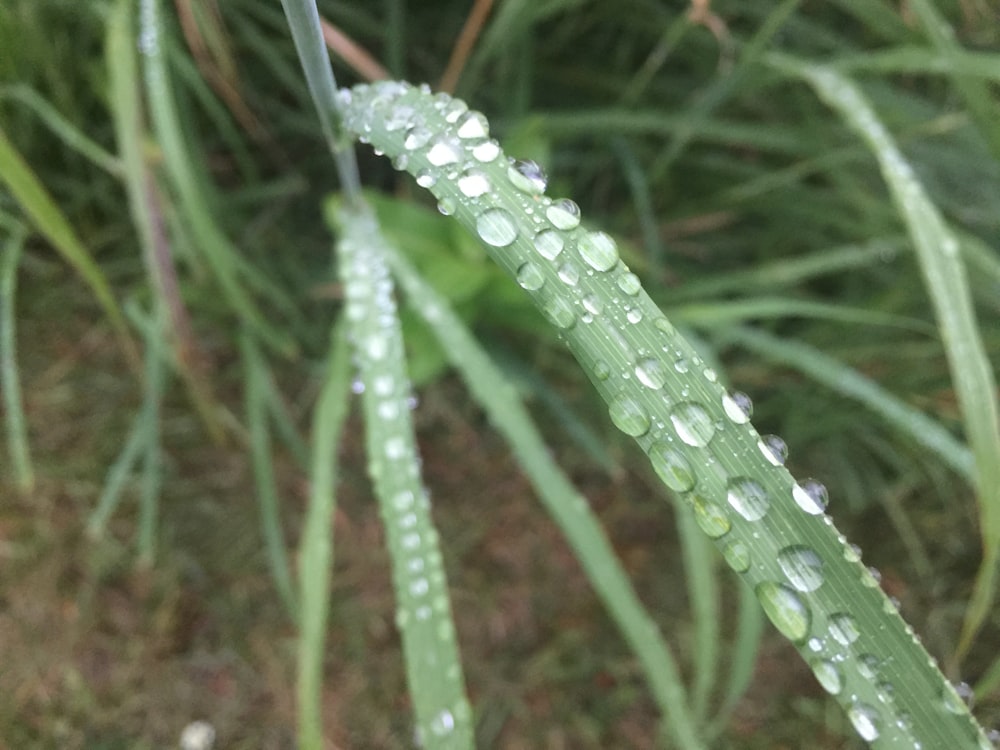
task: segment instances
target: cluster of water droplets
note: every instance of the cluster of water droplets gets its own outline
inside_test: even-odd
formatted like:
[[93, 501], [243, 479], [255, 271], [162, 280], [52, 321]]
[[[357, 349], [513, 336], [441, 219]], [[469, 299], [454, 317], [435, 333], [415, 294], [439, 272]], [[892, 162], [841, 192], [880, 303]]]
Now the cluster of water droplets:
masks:
[[[777, 550], [777, 560], [755, 560], [747, 540], [780, 500], [756, 478], [727, 474], [707, 450], [723, 433], [743, 429], [755, 436], [757, 451], [771, 467], [782, 468], [789, 453], [783, 439], [773, 435], [758, 436], [749, 425], [753, 405], [746, 394], [722, 391], [713, 372], [694, 355], [665, 343], [659, 351], [635, 350], [620, 329], [647, 320], [666, 342], [676, 340], [676, 331], [642, 292], [639, 279], [622, 263], [616, 241], [605, 233], [581, 227], [581, 209], [571, 200], [546, 197], [547, 177], [535, 161], [508, 161], [490, 135], [487, 120], [462, 102], [440, 94], [434, 97], [437, 123], [431, 123], [412, 105], [395, 103], [411, 90], [402, 84], [380, 84], [368, 108], [353, 110], [355, 121], [346, 123], [364, 139], [384, 119], [386, 131], [397, 131], [402, 139], [393, 165], [413, 171], [419, 184], [436, 194], [442, 214], [460, 213], [485, 244], [511, 253], [494, 256], [512, 272], [518, 284], [532, 296], [550, 322], [566, 334], [581, 323], [597, 325], [615, 355], [589, 363], [591, 375], [609, 396], [609, 417], [620, 431], [639, 440], [660, 480], [688, 502], [701, 529], [719, 544], [728, 565], [740, 575], [754, 571], [754, 590], [766, 614], [779, 631], [803, 650], [821, 686], [841, 700], [857, 733], [870, 742], [886, 733], [910, 735], [911, 718], [894, 707], [894, 686], [881, 675], [881, 658], [860, 649], [861, 629], [851, 612], [814, 613], [809, 597], [823, 588], [827, 577], [822, 556], [806, 543], [789, 543]], [[783, 492], [801, 512], [828, 526], [826, 488], [814, 479], [794, 480]], [[716, 393], [714, 402], [684, 390], [680, 399], [666, 399], [666, 385], [678, 374], [698, 373], [709, 386], [698, 393]], [[666, 419], [649, 407], [651, 394], [666, 400]], [[709, 472], [706, 487], [724, 484], [724, 492], [701, 491], [699, 471]], [[845, 561], [857, 563], [859, 554], [841, 538]], [[849, 690], [859, 682], [876, 687], [862, 698]], [[864, 585], [877, 587], [877, 577], [860, 567]], [[692, 450], [698, 453], [698, 470], [691, 463]]]

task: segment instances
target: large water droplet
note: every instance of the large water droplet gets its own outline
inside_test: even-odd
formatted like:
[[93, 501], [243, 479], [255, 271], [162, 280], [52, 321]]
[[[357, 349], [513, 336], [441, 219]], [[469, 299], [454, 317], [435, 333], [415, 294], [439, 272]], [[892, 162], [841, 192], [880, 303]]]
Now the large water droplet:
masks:
[[880, 666], [880, 660], [874, 654], [866, 653], [858, 656], [857, 663], [858, 673], [867, 680], [872, 681], [877, 677]]
[[472, 111], [465, 114], [460, 123], [457, 130], [457, 135], [463, 139], [472, 139], [487, 138], [489, 134], [488, 123], [486, 117], [480, 112]]
[[640, 383], [649, 388], [654, 389], [659, 389], [663, 387], [666, 381], [666, 372], [661, 362], [655, 359], [650, 358], [646, 358], [638, 361], [635, 367], [635, 374]]
[[537, 252], [545, 258], [549, 260], [553, 260], [563, 251], [564, 245], [564, 240], [561, 234], [555, 230], [548, 229], [542, 231], [535, 235], [533, 242]]
[[755, 587], [755, 593], [769, 619], [785, 637], [794, 642], [801, 642], [807, 637], [811, 623], [811, 611], [798, 594], [789, 585], [770, 582], [762, 582]]
[[648, 455], [656, 473], [669, 488], [679, 492], [686, 492], [694, 487], [696, 478], [691, 466], [681, 453], [676, 450], [668, 443], [664, 441], [657, 441], [650, 446]]
[[587, 294], [582, 298], [581, 303], [585, 310], [589, 313], [595, 316], [601, 314], [604, 308], [604, 304], [598, 296], [593, 294]]
[[791, 545], [780, 550], [778, 554], [778, 562], [788, 580], [795, 589], [802, 592], [810, 592], [819, 588], [824, 580], [822, 571], [823, 563], [821, 558], [812, 548], [802, 545]]
[[518, 231], [512, 215], [506, 210], [502, 208], [492, 208], [479, 215], [476, 224], [478, 234], [483, 241], [495, 247], [505, 247], [513, 243], [517, 236]]
[[634, 437], [638, 437], [647, 433], [651, 425], [650, 418], [644, 406], [637, 400], [628, 395], [620, 395], [612, 400], [609, 407], [610, 416], [616, 427], [626, 434]]
[[500, 154], [501, 150], [498, 144], [495, 140], [489, 139], [481, 142], [472, 147], [471, 151], [474, 158], [481, 163], [490, 163], [496, 160]]
[[542, 310], [543, 314], [548, 318], [550, 322], [562, 329], [570, 329], [576, 324], [576, 316], [571, 304], [562, 298], [557, 296], [551, 298], [543, 305]]
[[731, 568], [737, 573], [745, 573], [750, 567], [751, 558], [750, 551], [746, 544], [740, 541], [735, 540], [725, 545], [722, 551], [724, 559]]
[[546, 210], [546, 215], [549, 221], [557, 228], [563, 230], [568, 230], [577, 227], [580, 223], [580, 210], [578, 205], [570, 199], [560, 199], [551, 204]]
[[604, 232], [589, 232], [581, 236], [578, 242], [578, 251], [582, 259], [590, 266], [598, 271], [607, 271], [614, 267], [619, 258], [617, 246], [614, 240]]
[[580, 272], [578, 268], [574, 263], [567, 261], [560, 266], [557, 272], [560, 280], [565, 284], [569, 286], [576, 286], [580, 278]]
[[749, 421], [752, 414], [752, 402], [748, 396], [742, 392], [734, 391], [724, 395], [722, 401], [724, 412], [731, 421], [736, 424], [744, 424]]
[[755, 521], [764, 517], [769, 509], [770, 501], [766, 491], [760, 484], [753, 480], [746, 478], [735, 478], [728, 483], [727, 492], [727, 499], [732, 508], [747, 521]]
[[424, 188], [431, 188], [437, 183], [437, 177], [435, 173], [428, 169], [422, 169], [416, 173], [416, 181], [418, 185]]
[[460, 191], [466, 196], [470, 198], [474, 198], [479, 197], [490, 191], [491, 187], [489, 179], [483, 171], [479, 169], [473, 168], [465, 171], [459, 178], [457, 183]]
[[523, 192], [534, 195], [543, 194], [547, 184], [547, 178], [541, 166], [530, 160], [517, 160], [508, 169], [508, 177], [513, 186]]
[[824, 512], [828, 503], [828, 495], [825, 486], [815, 480], [807, 479], [793, 485], [792, 492], [793, 499], [803, 511], [811, 515], [818, 515]]
[[437, 206], [439, 213], [445, 216], [453, 215], [457, 207], [455, 200], [449, 196], [445, 196], [439, 200]]
[[518, 282], [521, 287], [529, 291], [535, 291], [541, 288], [545, 283], [545, 276], [539, 267], [533, 263], [527, 262], [520, 266], [517, 272], [516, 277]]
[[783, 439], [776, 435], [764, 435], [758, 442], [758, 448], [762, 454], [772, 465], [779, 466], [783, 465], [787, 459], [788, 451], [787, 445]]
[[829, 660], [818, 659], [810, 661], [810, 665], [816, 677], [820, 684], [826, 691], [832, 695], [838, 695], [843, 688], [844, 680], [839, 667], [833, 662]]
[[717, 539], [728, 533], [732, 527], [725, 509], [698, 494], [694, 494], [689, 497], [697, 524], [707, 536], [713, 539]]
[[626, 272], [617, 278], [617, 285], [622, 292], [630, 296], [634, 296], [638, 294], [641, 289], [641, 283], [639, 277], [635, 274], [630, 272]]
[[679, 437], [684, 443], [696, 447], [703, 447], [707, 446], [715, 434], [716, 429], [713, 420], [706, 410], [699, 404], [692, 402], [684, 402], [679, 404], [671, 410], [670, 419]]
[[877, 709], [858, 700], [848, 709], [847, 714], [849, 719], [860, 737], [867, 742], [872, 742], [880, 736], [880, 728], [881, 720]]
[[828, 630], [832, 638], [840, 644], [844, 646], [848, 646], [858, 639], [860, 635], [860, 630], [854, 617], [847, 613], [838, 613], [830, 616], [828, 626]]
[[458, 147], [450, 139], [445, 136], [439, 136], [432, 144], [426, 155], [429, 162], [433, 165], [439, 167], [457, 163], [461, 157], [461, 153]]
[[434, 134], [427, 128], [419, 125], [413, 127], [408, 130], [404, 139], [404, 148], [411, 150], [419, 149], [426, 145]]

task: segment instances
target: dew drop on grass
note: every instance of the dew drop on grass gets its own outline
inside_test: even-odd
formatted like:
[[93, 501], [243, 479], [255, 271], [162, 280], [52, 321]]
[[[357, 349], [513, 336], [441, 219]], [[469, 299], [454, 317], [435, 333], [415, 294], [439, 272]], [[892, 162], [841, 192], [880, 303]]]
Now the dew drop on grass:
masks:
[[546, 210], [546, 215], [548, 219], [557, 229], [568, 230], [575, 228], [580, 224], [580, 210], [578, 205], [573, 201], [569, 199], [560, 199], [551, 204]]
[[728, 515], [722, 507], [706, 499], [700, 495], [694, 494], [690, 499], [697, 524], [708, 537], [715, 539], [722, 537], [730, 531], [731, 525]]
[[847, 613], [837, 613], [830, 616], [828, 626], [828, 631], [830, 635], [835, 641], [843, 646], [849, 646], [859, 638], [860, 632], [856, 621], [854, 617]]
[[445, 136], [440, 136], [436, 138], [427, 152], [427, 159], [432, 165], [440, 167], [459, 162], [461, 157], [461, 153], [457, 145]]
[[547, 317], [550, 322], [559, 328], [567, 330], [573, 327], [576, 322], [576, 316], [570, 303], [560, 297], [552, 297], [543, 305], [542, 310], [543, 314]]
[[586, 311], [592, 315], [596, 316], [601, 314], [604, 308], [604, 304], [598, 296], [593, 294], [587, 294], [582, 298], [581, 303]]
[[543, 193], [547, 185], [547, 178], [543, 169], [536, 162], [529, 160], [517, 160], [508, 169], [508, 178], [513, 186], [522, 192], [534, 195], [539, 195]]
[[580, 272], [576, 265], [571, 262], [567, 261], [560, 266], [558, 270], [558, 277], [563, 283], [569, 286], [575, 286], [578, 284], [580, 277]]
[[446, 122], [453, 125], [462, 115], [468, 111], [468, 105], [464, 100], [458, 99], [451, 99], [447, 104], [443, 111]]
[[971, 706], [974, 694], [970, 686], [966, 682], [961, 682], [954, 685], [949, 684], [945, 685], [942, 691], [942, 703], [947, 712], [958, 715], [965, 713]]
[[427, 169], [422, 169], [416, 173], [416, 181], [418, 185], [424, 188], [431, 188], [437, 183], [437, 176], [431, 171]]
[[487, 138], [489, 134], [488, 123], [486, 118], [482, 113], [475, 111], [471, 111], [463, 116], [457, 130], [457, 135], [463, 139], [474, 139]]
[[714, 437], [716, 428], [710, 415], [701, 405], [693, 402], [684, 402], [679, 404], [671, 410], [670, 417], [673, 426], [682, 442], [694, 447], [706, 447]]
[[758, 442], [758, 448], [767, 461], [775, 466], [782, 466], [787, 459], [788, 453], [788, 449], [787, 445], [783, 439], [776, 435], [764, 435]]
[[472, 198], [479, 197], [490, 191], [491, 187], [489, 179], [483, 171], [477, 168], [473, 168], [465, 171], [459, 178], [457, 183], [460, 191], [467, 197]]
[[603, 232], [589, 232], [582, 235], [578, 242], [578, 251], [582, 259], [595, 270], [603, 272], [609, 270], [615, 266], [619, 259], [619, 255], [616, 243], [609, 235]]
[[723, 408], [726, 415], [734, 424], [743, 424], [747, 423], [752, 415], [752, 402], [746, 394], [737, 391], [733, 391], [724, 395], [722, 401]]
[[753, 480], [741, 477], [730, 480], [727, 487], [727, 500], [732, 508], [747, 521], [757, 521], [764, 517], [770, 508], [770, 501], [766, 491], [760, 484]]
[[478, 161], [482, 163], [490, 163], [496, 160], [500, 154], [501, 150], [496, 140], [488, 139], [474, 145], [471, 150], [473, 157]]
[[409, 158], [407, 154], [399, 154], [392, 159], [391, 163], [394, 169], [398, 171], [402, 171], [406, 169], [409, 163]]
[[655, 359], [649, 358], [639, 360], [635, 367], [635, 374], [640, 383], [649, 388], [654, 389], [659, 389], [663, 387], [666, 381], [666, 374], [662, 363]]
[[690, 490], [695, 486], [696, 477], [687, 459], [678, 451], [665, 441], [657, 441], [650, 446], [648, 455], [655, 472], [668, 487], [678, 492], [685, 492]]
[[857, 660], [857, 668], [860, 675], [868, 681], [872, 681], [877, 677], [880, 664], [879, 658], [870, 653], [860, 654]]
[[564, 245], [564, 240], [561, 234], [557, 230], [547, 229], [536, 234], [533, 241], [536, 251], [545, 258], [549, 260], [553, 260], [563, 251]]
[[476, 220], [477, 232], [482, 240], [488, 244], [497, 247], [505, 247], [514, 242], [518, 233], [514, 219], [508, 211], [502, 208], [492, 208], [479, 215]]
[[414, 126], [408, 130], [404, 138], [404, 149], [413, 150], [421, 148], [429, 142], [433, 135], [431, 131], [425, 127], [421, 126]]
[[594, 365], [592, 371], [595, 378], [599, 381], [606, 381], [610, 376], [611, 371], [610, 367], [606, 362], [599, 360]]
[[456, 202], [450, 197], [442, 197], [437, 205], [438, 210], [442, 215], [447, 216], [453, 215], [456, 209]]
[[796, 643], [803, 641], [807, 637], [811, 623], [811, 611], [799, 595], [789, 585], [766, 581], [755, 586], [755, 593], [767, 616], [783, 636]]
[[619, 430], [628, 435], [635, 437], [642, 436], [649, 431], [651, 424], [650, 418], [645, 408], [639, 401], [628, 395], [624, 394], [613, 399], [610, 404], [609, 409], [611, 420]]
[[642, 321], [643, 315], [641, 311], [637, 308], [627, 308], [626, 317], [627, 321], [632, 324], [636, 324]]
[[817, 679], [822, 687], [831, 695], [838, 695], [843, 688], [844, 680], [840, 669], [837, 664], [829, 660], [817, 659], [810, 661], [810, 665]]
[[540, 268], [533, 263], [529, 262], [523, 264], [518, 268], [516, 276], [518, 282], [521, 287], [529, 291], [535, 291], [541, 288], [545, 283], [545, 278]]
[[740, 541], [732, 541], [725, 546], [722, 551], [724, 559], [731, 568], [737, 573], [745, 573], [750, 567], [751, 558], [750, 551], [746, 544]]
[[793, 499], [803, 511], [811, 515], [821, 515], [825, 510], [828, 503], [828, 494], [824, 485], [814, 479], [807, 479], [793, 485], [792, 490]]
[[847, 713], [849, 719], [860, 737], [867, 742], [872, 742], [880, 736], [880, 727], [881, 721], [877, 709], [865, 703], [857, 701], [848, 708]]
[[412, 122], [415, 112], [413, 106], [401, 106], [393, 109], [390, 115], [386, 118], [384, 126], [387, 132], [394, 132], [402, 129]]
[[802, 545], [791, 545], [780, 550], [778, 554], [778, 562], [787, 579], [794, 589], [801, 592], [809, 592], [814, 591], [820, 587], [824, 581], [822, 569], [823, 563], [820, 557], [812, 548]]
[[638, 294], [641, 289], [641, 283], [639, 277], [630, 272], [624, 272], [617, 280], [617, 286], [622, 292], [630, 296], [634, 296]]

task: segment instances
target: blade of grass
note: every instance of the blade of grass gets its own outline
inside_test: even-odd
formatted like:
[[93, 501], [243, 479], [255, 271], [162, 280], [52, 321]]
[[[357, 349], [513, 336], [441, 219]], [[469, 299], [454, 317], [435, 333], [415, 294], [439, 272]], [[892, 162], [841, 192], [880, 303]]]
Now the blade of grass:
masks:
[[333, 330], [324, 383], [314, 411], [310, 479], [310, 499], [303, 525], [298, 561], [299, 604], [298, 675], [297, 679], [298, 713], [298, 747], [302, 750], [324, 750], [322, 725], [322, 683], [325, 639], [330, 597], [330, 581], [334, 556], [333, 524], [336, 508], [336, 487], [338, 472], [337, 448], [350, 404], [351, 367], [345, 327], [338, 324]]
[[129, 332], [123, 315], [104, 274], [57, 205], [48, 193], [29, 165], [8, 140], [2, 128], [0, 128], [0, 181], [5, 183], [38, 232], [47, 239], [69, 265], [73, 267], [90, 289], [116, 332], [122, 351], [131, 365], [136, 366], [139, 361], [137, 350]]
[[672, 736], [680, 748], [703, 748], [692, 718], [686, 710], [688, 703], [684, 686], [674, 659], [655, 624], [643, 608], [594, 514], [552, 458], [525, 407], [508, 381], [444, 299], [428, 285], [398, 251], [389, 245], [385, 253], [393, 271], [414, 307], [436, 334], [452, 365], [457, 369], [473, 396], [488, 414], [493, 424], [503, 435], [549, 513], [558, 524], [595, 589], [622, 633], [639, 658]]
[[996, 381], [982, 343], [958, 241], [874, 111], [853, 82], [832, 69], [776, 55], [770, 58], [776, 67], [805, 79], [828, 105], [863, 139], [876, 157], [896, 205], [909, 231], [939, 326], [967, 436], [975, 458], [977, 499], [979, 506], [983, 552], [982, 561], [956, 649], [957, 660], [966, 653], [995, 600], [1000, 556], [1000, 414], [998, 410]]
[[396, 624], [401, 633], [410, 695], [416, 716], [418, 743], [429, 750], [471, 750], [473, 743], [472, 713], [466, 696], [437, 530], [433, 526], [427, 492], [422, 484], [409, 403], [411, 392], [406, 370], [402, 334], [385, 257], [386, 247], [373, 214], [358, 198], [329, 213], [330, 222], [339, 230], [338, 252], [340, 276], [345, 290], [347, 319], [361, 381], [368, 464], [385, 528], [392, 564], [396, 606]]
[[14, 483], [20, 492], [27, 494], [34, 488], [35, 479], [32, 465], [17, 363], [16, 312], [17, 271], [28, 229], [18, 225], [3, 241], [3, 255], [0, 259], [0, 387], [3, 391], [4, 415], [8, 451], [10, 458]]

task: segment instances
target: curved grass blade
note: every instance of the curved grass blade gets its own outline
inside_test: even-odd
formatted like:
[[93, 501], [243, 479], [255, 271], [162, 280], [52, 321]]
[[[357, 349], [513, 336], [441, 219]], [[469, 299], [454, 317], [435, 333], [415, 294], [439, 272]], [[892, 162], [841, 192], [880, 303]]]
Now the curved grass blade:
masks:
[[16, 309], [15, 302], [17, 282], [17, 272], [27, 231], [24, 227], [16, 227], [3, 243], [3, 254], [0, 260], [0, 388], [2, 388], [8, 451], [10, 456], [14, 485], [23, 493], [32, 492], [35, 480], [31, 459], [17, 364], [16, 330], [15, 319]]
[[350, 404], [350, 362], [345, 327], [340, 324], [333, 329], [324, 384], [314, 411], [309, 504], [304, 521], [298, 559], [299, 623], [297, 692], [298, 700], [298, 747], [302, 750], [323, 750], [322, 713], [321, 697], [325, 639], [330, 597], [329, 588], [333, 562], [333, 523], [336, 507], [335, 494], [338, 470], [337, 448]]
[[573, 201], [545, 196], [546, 179], [534, 166], [509, 161], [489, 134], [487, 119], [460, 101], [395, 81], [344, 91], [344, 124], [427, 185], [443, 209], [480, 238], [493, 259], [523, 287], [576, 357], [607, 404], [613, 422], [645, 451], [659, 479], [703, 519], [730, 567], [751, 587], [772, 623], [798, 649], [826, 690], [838, 700], [859, 735], [880, 750], [923, 747], [986, 748], [986, 735], [872, 577], [824, 513], [826, 492], [810, 483], [802, 487], [763, 445], [746, 414], [695, 350], [666, 319], [622, 261], [615, 241], [607, 234], [581, 226], [579, 209]]
[[976, 464], [976, 486], [980, 515], [983, 557], [956, 651], [959, 658], [967, 651], [995, 600], [1000, 560], [1000, 412], [998, 406], [996, 381], [981, 338], [958, 240], [944, 220], [869, 103], [849, 79], [830, 68], [798, 61], [784, 56], [772, 56], [771, 61], [777, 67], [805, 79], [831, 108], [861, 137], [875, 155], [899, 211], [907, 226], [938, 322], [963, 421]]
[[673, 739], [679, 747], [691, 749], [704, 747], [688, 709], [688, 699], [678, 667], [655, 623], [644, 610], [594, 513], [553, 460], [542, 438], [514, 389], [445, 300], [428, 284], [396, 249], [388, 246], [385, 253], [393, 272], [414, 307], [435, 333], [450, 362], [457, 370], [473, 396], [505, 439], [549, 514], [557, 523], [607, 610], [639, 659]]
[[386, 532], [391, 559], [397, 608], [396, 623], [402, 637], [408, 684], [415, 711], [419, 745], [430, 750], [471, 750], [473, 743], [472, 713], [466, 696], [438, 536], [432, 522], [428, 495], [422, 484], [410, 410], [410, 385], [405, 366], [403, 340], [385, 257], [386, 247], [373, 214], [359, 201], [332, 212], [329, 218], [341, 235], [337, 244], [340, 277], [344, 285], [347, 323], [359, 371], [369, 467]]

